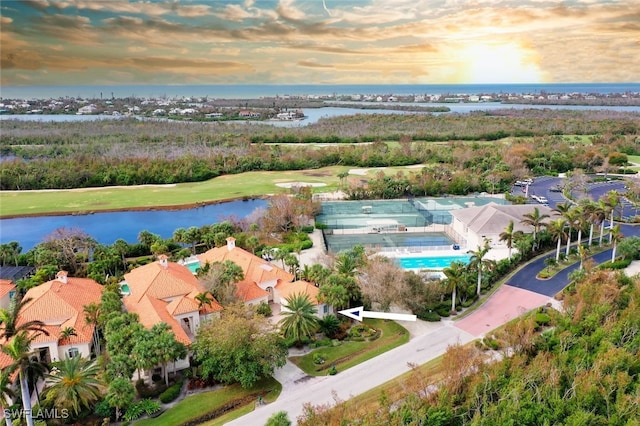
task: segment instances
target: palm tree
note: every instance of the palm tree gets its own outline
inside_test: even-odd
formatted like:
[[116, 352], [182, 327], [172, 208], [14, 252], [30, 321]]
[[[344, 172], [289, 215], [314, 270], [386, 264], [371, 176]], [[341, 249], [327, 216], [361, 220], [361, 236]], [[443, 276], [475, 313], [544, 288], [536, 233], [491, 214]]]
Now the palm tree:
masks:
[[567, 257], [569, 256], [571, 244], [571, 238], [572, 230], [576, 229], [576, 223], [578, 219], [579, 213], [577, 209], [571, 208], [566, 212], [564, 216], [567, 222], [568, 227], [566, 252], [565, 253]]
[[508, 248], [508, 256], [511, 261], [514, 233], [514, 223], [512, 219], [503, 232], [499, 236], [499, 240], [505, 242]]
[[533, 227], [533, 236], [534, 244], [537, 248], [537, 236], [540, 230], [545, 224], [544, 220], [550, 217], [548, 214], [541, 214], [538, 207], [534, 207], [534, 209], [531, 213], [523, 214], [524, 219], [520, 223]]
[[559, 260], [561, 244], [562, 244], [562, 239], [568, 235], [565, 231], [566, 219], [562, 217], [550, 221], [547, 227], [547, 230], [552, 237], [554, 241], [557, 241], [556, 255], [555, 259], [557, 263]]
[[456, 261], [451, 263], [450, 267], [443, 269], [443, 273], [445, 274], [446, 278], [445, 283], [452, 292], [452, 301], [451, 312], [456, 312], [456, 299], [457, 287], [464, 282], [465, 265], [461, 262]]
[[604, 195], [605, 200], [604, 201], [606, 206], [607, 206], [610, 213], [610, 224], [609, 228], [613, 230], [614, 217], [615, 211], [620, 202], [621, 196], [619, 192], [615, 190], [611, 190]]
[[21, 331], [10, 339], [7, 344], [3, 345], [0, 349], [13, 360], [13, 364], [10, 366], [19, 372], [20, 386], [25, 418], [28, 426], [34, 426], [31, 410], [31, 396], [29, 390], [27, 371], [31, 362], [30, 355], [31, 355], [30, 348], [35, 336], [30, 337], [26, 331]]
[[317, 311], [315, 306], [312, 303], [307, 294], [297, 293], [285, 299], [287, 308], [280, 313], [285, 316], [280, 321], [281, 330], [286, 338], [293, 338], [296, 342], [301, 343], [304, 337], [310, 337], [316, 330], [318, 326], [318, 319], [315, 315]]
[[53, 402], [53, 406], [70, 410], [76, 417], [81, 412], [82, 408], [91, 408], [92, 404], [101, 398], [105, 386], [99, 381], [97, 377], [100, 370], [96, 362], [83, 358], [78, 354], [71, 358], [68, 358], [55, 364], [52, 370], [47, 376], [45, 382], [47, 386], [45, 397], [47, 401]]
[[581, 245], [582, 233], [584, 227], [585, 219], [585, 215], [584, 211], [581, 206], [576, 206], [572, 211], [573, 216], [574, 220], [571, 224], [573, 229], [577, 231], [577, 236], [576, 243], [578, 247]]
[[[70, 338], [73, 336], [78, 336], [74, 327], [66, 327], [60, 332], [59, 342], [62, 344], [60, 345], [70, 343]], [[70, 350], [74, 348], [72, 346]]]
[[0, 409], [2, 409], [6, 416], [4, 416], [7, 426], [11, 426], [13, 425], [11, 417], [11, 413], [5, 410], [12, 405], [15, 394], [13, 390], [13, 384], [12, 377], [16, 369], [11, 366], [9, 366], [0, 370]]
[[618, 242], [624, 237], [622, 233], [621, 232], [620, 225], [615, 225], [610, 231], [610, 240], [613, 245], [611, 262], [613, 263], [615, 260], [617, 245]]
[[213, 301], [213, 298], [209, 292], [205, 291], [194, 296], [194, 301], [195, 299], [198, 303], [198, 307], [199, 311], [203, 310], [205, 306], [211, 306]]
[[83, 306], [85, 324], [94, 326], [94, 330], [92, 338], [95, 350], [99, 354], [101, 353], [100, 336], [99, 330], [100, 304], [92, 302], [87, 305]]
[[484, 270], [489, 270], [493, 269], [495, 265], [495, 261], [489, 259], [485, 259], [485, 257], [490, 250], [489, 240], [485, 238], [483, 247], [478, 246], [477, 250], [468, 252], [471, 254], [470, 261], [468, 265], [469, 268], [477, 270], [477, 294], [479, 297], [481, 292], [482, 272]]
[[19, 324], [20, 313], [24, 306], [30, 302], [32, 298], [24, 298], [22, 299], [16, 295], [11, 302], [8, 310], [0, 309], [0, 338], [3, 338], [8, 341], [14, 336], [23, 332], [37, 333], [41, 333], [47, 336], [49, 335], [48, 331], [45, 329], [45, 325], [42, 321], [36, 320], [32, 320], [21, 322]]
[[607, 207], [605, 203], [601, 200], [599, 200], [596, 205], [598, 206], [594, 210], [594, 215], [597, 221], [600, 225], [599, 245], [602, 246], [604, 233], [604, 228], [606, 220], [607, 212]]

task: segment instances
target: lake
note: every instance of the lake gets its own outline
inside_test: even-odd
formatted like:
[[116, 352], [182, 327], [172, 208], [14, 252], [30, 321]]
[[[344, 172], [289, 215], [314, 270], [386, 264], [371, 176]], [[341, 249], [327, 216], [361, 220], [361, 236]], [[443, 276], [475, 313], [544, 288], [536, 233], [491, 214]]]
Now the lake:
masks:
[[0, 243], [7, 243], [13, 241], [18, 241], [25, 252], [44, 240], [54, 230], [61, 227], [72, 228], [78, 228], [90, 235], [101, 244], [113, 244], [115, 240], [121, 238], [130, 243], [137, 243], [137, 237], [140, 231], [146, 230], [159, 235], [163, 238], [170, 238], [176, 229], [218, 223], [232, 216], [240, 218], [246, 217], [257, 209], [266, 208], [268, 204], [267, 200], [257, 199], [242, 201], [232, 201], [195, 208], [182, 210], [130, 211], [97, 213], [86, 215], [69, 215], [0, 219]]

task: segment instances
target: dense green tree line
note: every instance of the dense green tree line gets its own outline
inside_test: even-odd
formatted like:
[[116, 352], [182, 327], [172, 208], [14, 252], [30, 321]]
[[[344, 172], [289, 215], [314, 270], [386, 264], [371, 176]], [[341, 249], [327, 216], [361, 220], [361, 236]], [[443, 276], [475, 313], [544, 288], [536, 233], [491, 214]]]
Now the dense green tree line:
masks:
[[[524, 172], [540, 174], [581, 168], [588, 171], [603, 165], [610, 154], [618, 152], [628, 154], [640, 153], [638, 138], [639, 119], [632, 115], [593, 116], [588, 114], [566, 114], [535, 111], [534, 116], [504, 116], [497, 114], [444, 115], [414, 114], [392, 115], [361, 115], [323, 119], [312, 125], [296, 128], [277, 128], [262, 124], [240, 125], [232, 123], [185, 123], [127, 120], [101, 121], [86, 123], [37, 123], [7, 121], [0, 136], [0, 153], [7, 157], [0, 172], [0, 190], [90, 187], [117, 185], [156, 184], [201, 181], [221, 175], [257, 170], [291, 170], [310, 169], [339, 164], [356, 167], [398, 166], [421, 163], [436, 163], [459, 171], [472, 172], [485, 181], [484, 173], [513, 173], [496, 178], [505, 181]], [[600, 135], [589, 140], [568, 140], [553, 135]], [[333, 143], [321, 149], [305, 149], [305, 143]], [[487, 187], [486, 182], [472, 182], [472, 187]], [[399, 141], [398, 145], [389, 145], [378, 141]], [[482, 141], [497, 141], [506, 143], [487, 144]]]

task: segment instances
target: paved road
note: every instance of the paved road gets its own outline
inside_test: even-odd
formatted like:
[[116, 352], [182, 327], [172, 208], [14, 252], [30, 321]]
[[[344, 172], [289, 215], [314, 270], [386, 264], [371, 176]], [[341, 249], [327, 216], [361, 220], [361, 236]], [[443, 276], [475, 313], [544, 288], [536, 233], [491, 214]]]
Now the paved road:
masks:
[[287, 411], [289, 418], [295, 425], [297, 417], [303, 413], [304, 404], [309, 403], [314, 405], [325, 404], [334, 405], [336, 401], [334, 397], [345, 400], [360, 394], [384, 383], [410, 370], [409, 363], [416, 364], [422, 364], [443, 354], [449, 346], [457, 343], [464, 344], [473, 340], [474, 336], [453, 326], [451, 321], [443, 321], [440, 326], [431, 332], [414, 338], [406, 344], [347, 370], [334, 376], [313, 377], [306, 380], [290, 383], [276, 401], [258, 408], [252, 412], [227, 424], [232, 425], [259, 426], [264, 425], [267, 419], [274, 413], [280, 411]]

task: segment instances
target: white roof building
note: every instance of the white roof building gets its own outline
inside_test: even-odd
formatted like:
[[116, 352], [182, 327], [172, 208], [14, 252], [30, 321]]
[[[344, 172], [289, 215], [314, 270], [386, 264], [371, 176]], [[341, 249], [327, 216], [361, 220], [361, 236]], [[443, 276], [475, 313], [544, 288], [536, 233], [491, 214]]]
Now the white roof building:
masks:
[[537, 204], [513, 205], [502, 205], [495, 203], [490, 203], [483, 206], [465, 208], [451, 211], [452, 219], [452, 229], [465, 239], [469, 249], [473, 249], [484, 244], [485, 238], [490, 240], [491, 247], [499, 248], [506, 247], [505, 243], [500, 241], [500, 234], [504, 232], [510, 221], [514, 221], [514, 231], [521, 231], [525, 233], [533, 233], [532, 227], [522, 223], [525, 214], [533, 212], [537, 207], [541, 215], [547, 214], [551, 218], [544, 220], [545, 223], [553, 218], [553, 211], [547, 206]]

